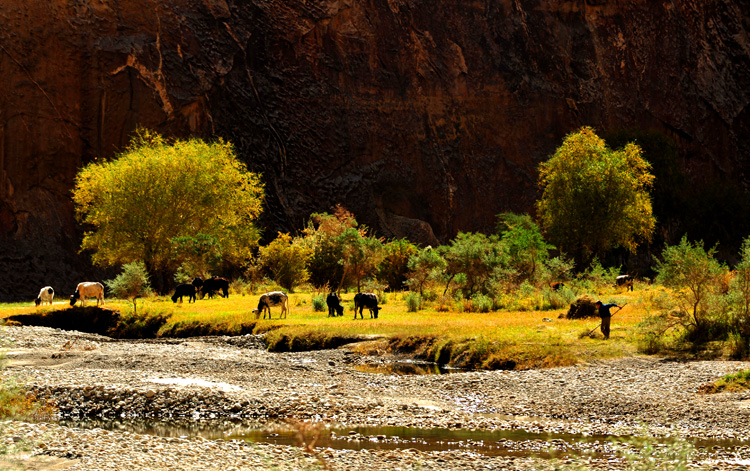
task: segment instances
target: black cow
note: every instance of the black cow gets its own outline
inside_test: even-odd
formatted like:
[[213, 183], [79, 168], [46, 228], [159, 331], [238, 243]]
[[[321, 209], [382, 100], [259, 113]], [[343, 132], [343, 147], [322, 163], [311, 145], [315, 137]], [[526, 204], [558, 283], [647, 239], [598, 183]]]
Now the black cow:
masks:
[[201, 293], [201, 289], [204, 283], [204, 282], [201, 277], [197, 277], [192, 280], [191, 284], [195, 287], [196, 293], [200, 295], [202, 300], [205, 293]]
[[327, 295], [326, 301], [328, 308], [328, 317], [343, 316], [344, 309], [340, 302], [340, 299], [336, 292], [332, 292]]
[[196, 287], [192, 284], [181, 284], [176, 287], [174, 294], [171, 298], [176, 304], [178, 297], [181, 303], [183, 300], [183, 296], [187, 296], [189, 298], [189, 302], [196, 302]]
[[355, 310], [354, 319], [358, 318], [357, 317], [357, 312], [359, 312], [360, 318], [364, 319], [362, 312], [365, 307], [370, 311], [371, 317], [378, 318], [379, 309], [377, 296], [373, 293], [357, 293], [354, 298]]
[[202, 287], [201, 285], [200, 290], [203, 295], [208, 295], [210, 299], [219, 291], [221, 291], [219, 295], [223, 297], [228, 298], [228, 293], [229, 283], [227, 279], [219, 277], [213, 277], [202, 282]]
[[268, 318], [271, 319], [271, 314], [270, 307], [281, 305], [281, 312], [279, 318], [284, 317], [285, 319], [288, 312], [288, 296], [286, 293], [279, 291], [275, 291], [260, 295], [259, 303], [257, 309], [253, 310], [256, 320], [260, 317], [261, 312], [263, 313], [263, 317], [265, 320], [266, 312], [268, 313]]
[[616, 278], [616, 287], [621, 287], [625, 285], [626, 291], [633, 291], [633, 287], [634, 277], [631, 275], [621, 275]]

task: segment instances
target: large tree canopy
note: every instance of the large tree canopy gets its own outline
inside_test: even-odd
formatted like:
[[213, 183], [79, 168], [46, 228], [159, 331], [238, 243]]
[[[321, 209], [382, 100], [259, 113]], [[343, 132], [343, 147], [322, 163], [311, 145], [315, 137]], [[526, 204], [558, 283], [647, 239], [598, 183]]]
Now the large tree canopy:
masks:
[[650, 240], [655, 224], [649, 191], [653, 182], [649, 163], [642, 158], [640, 147], [631, 143], [618, 150], [609, 149], [603, 140], [597, 136], [591, 127], [582, 127], [578, 132], [568, 135], [552, 157], [540, 165], [539, 185], [543, 192], [542, 198], [537, 203], [541, 221], [550, 241], [564, 251], [575, 255], [578, 263], [592, 255], [603, 256], [606, 251], [620, 245], [633, 253], [641, 241]]
[[251, 249], [258, 244], [259, 233], [254, 223], [260, 213], [263, 189], [258, 175], [247, 171], [245, 165], [236, 158], [232, 145], [221, 140], [211, 143], [196, 139], [168, 141], [158, 134], [140, 129], [125, 152], [110, 160], [93, 162], [83, 168], [77, 176], [73, 196], [77, 216], [88, 228], [84, 235], [82, 247], [93, 251], [93, 261], [101, 266], [143, 260], [149, 273], [174, 271], [187, 255], [183, 253], [186, 241], [208, 239], [212, 241], [212, 249], [226, 262], [240, 262], [251, 257]]

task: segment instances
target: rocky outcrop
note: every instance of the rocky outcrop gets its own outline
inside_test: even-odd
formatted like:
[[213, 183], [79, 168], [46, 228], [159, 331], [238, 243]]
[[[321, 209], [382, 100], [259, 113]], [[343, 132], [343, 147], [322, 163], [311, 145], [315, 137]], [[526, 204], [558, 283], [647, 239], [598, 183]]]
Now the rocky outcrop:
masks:
[[79, 166], [97, 157], [110, 157], [125, 146], [136, 125], [150, 126], [168, 135], [219, 136], [231, 140], [251, 169], [262, 173], [268, 191], [263, 222], [269, 233], [299, 228], [311, 211], [323, 211], [340, 202], [381, 235], [435, 244], [447, 240], [460, 230], [490, 230], [501, 211], [532, 211], [537, 194], [536, 169], [569, 132], [586, 123], [602, 130], [626, 127], [655, 128], [677, 139], [684, 167], [696, 178], [728, 178], [744, 184], [748, 179], [750, 118], [750, 4], [745, 0], [651, 2], [486, 0], [482, 2], [426, 2], [418, 0], [183, 0], [114, 2], [94, 0], [8, 0], [0, 3], [0, 67], [4, 79], [0, 94], [0, 267], [11, 278], [0, 285], [0, 298], [34, 295], [40, 286], [60, 280], [59, 292], [92, 273], [85, 255], [77, 255], [80, 234], [73, 217], [70, 189]]

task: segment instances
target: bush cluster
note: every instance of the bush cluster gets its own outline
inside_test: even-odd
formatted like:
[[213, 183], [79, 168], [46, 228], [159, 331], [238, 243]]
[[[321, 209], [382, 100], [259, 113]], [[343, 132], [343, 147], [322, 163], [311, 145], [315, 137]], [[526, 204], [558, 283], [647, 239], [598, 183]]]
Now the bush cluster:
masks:
[[654, 301], [660, 310], [643, 320], [639, 325], [641, 350], [647, 353], [654, 353], [670, 348], [700, 349], [712, 342], [724, 342], [728, 354], [735, 358], [746, 358], [750, 353], [750, 237], [742, 245], [739, 262], [732, 271], [715, 258], [716, 248], [705, 250], [703, 242], [691, 242], [684, 236], [679, 244], [665, 248], [657, 265], [657, 283], [671, 289], [671, 293], [659, 295]]

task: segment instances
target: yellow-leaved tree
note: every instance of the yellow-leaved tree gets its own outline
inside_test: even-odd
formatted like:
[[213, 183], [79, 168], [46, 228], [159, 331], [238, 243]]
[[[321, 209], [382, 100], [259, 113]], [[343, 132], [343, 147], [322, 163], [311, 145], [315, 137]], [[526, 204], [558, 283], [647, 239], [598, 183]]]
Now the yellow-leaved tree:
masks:
[[309, 277], [307, 266], [313, 254], [313, 249], [304, 244], [301, 239], [293, 238], [289, 234], [279, 232], [277, 238], [266, 246], [259, 248], [259, 264], [267, 268], [271, 273], [275, 281], [282, 287], [293, 293], [295, 286], [307, 281]]
[[210, 143], [195, 138], [168, 140], [153, 131], [139, 129], [126, 150], [111, 160], [91, 162], [77, 174], [73, 195], [77, 217], [86, 227], [81, 249], [91, 250], [94, 263], [101, 265], [123, 264], [142, 260], [151, 278], [157, 280], [175, 271], [186, 260], [202, 260], [206, 263], [240, 263], [252, 257], [251, 251], [257, 244], [260, 234], [254, 222], [261, 213], [263, 188], [259, 175], [247, 171], [246, 166], [238, 160], [230, 143], [220, 140]]
[[650, 171], [651, 165], [642, 158], [640, 147], [630, 142], [621, 149], [611, 150], [591, 127], [583, 127], [576, 132], [569, 134], [550, 159], [540, 164], [539, 183], [543, 193], [537, 204], [538, 213], [549, 240], [565, 252], [573, 255], [578, 263], [584, 263], [593, 255], [602, 257], [608, 249], [621, 246], [633, 253], [641, 242], [650, 240], [655, 224], [649, 191], [654, 178]]

